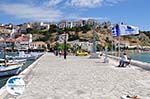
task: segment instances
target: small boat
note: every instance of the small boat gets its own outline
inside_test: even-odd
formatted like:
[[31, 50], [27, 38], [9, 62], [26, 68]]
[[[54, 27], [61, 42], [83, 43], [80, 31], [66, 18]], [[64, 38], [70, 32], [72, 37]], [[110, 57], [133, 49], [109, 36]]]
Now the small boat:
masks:
[[26, 59], [10, 59], [9, 58], [8, 63], [15, 63], [13, 62], [17, 63], [21, 63], [25, 64], [26, 63]]
[[24, 64], [12, 63], [7, 63], [5, 59], [0, 59], [0, 77], [7, 76], [16, 75], [20, 73], [22, 69], [22, 65]]
[[27, 60], [28, 59], [16, 59], [12, 56], [10, 56], [6, 55], [6, 59], [8, 60], [8, 63], [21, 63], [25, 64]]
[[35, 60], [39, 57], [38, 56], [34, 56], [30, 54], [26, 54], [22, 51], [21, 53], [20, 51], [18, 56], [8, 56], [8, 55], [5, 57], [9, 58], [13, 58], [15, 60], [20, 60], [24, 59], [29, 60]]

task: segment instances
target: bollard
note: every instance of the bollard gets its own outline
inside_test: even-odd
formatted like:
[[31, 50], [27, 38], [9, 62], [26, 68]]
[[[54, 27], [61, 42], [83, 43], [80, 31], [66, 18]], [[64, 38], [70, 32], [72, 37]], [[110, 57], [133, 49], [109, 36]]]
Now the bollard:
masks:
[[105, 55], [104, 59], [104, 63], [109, 63], [108, 56], [107, 50], [108, 52], [107, 47], [105, 47], [105, 53], [104, 57]]

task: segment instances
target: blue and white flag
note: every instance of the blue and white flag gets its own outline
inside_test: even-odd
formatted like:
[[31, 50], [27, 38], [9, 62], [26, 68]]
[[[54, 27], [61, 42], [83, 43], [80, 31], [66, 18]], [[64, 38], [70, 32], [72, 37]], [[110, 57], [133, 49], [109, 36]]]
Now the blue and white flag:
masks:
[[131, 25], [117, 25], [113, 27], [112, 30], [112, 36], [118, 36], [131, 35], [139, 34], [139, 28]]
[[112, 28], [112, 36], [120, 36], [119, 24], [118, 26], [118, 24], [113, 27]]
[[119, 25], [120, 33], [121, 36], [126, 35], [132, 35], [139, 34], [139, 28], [131, 25]]

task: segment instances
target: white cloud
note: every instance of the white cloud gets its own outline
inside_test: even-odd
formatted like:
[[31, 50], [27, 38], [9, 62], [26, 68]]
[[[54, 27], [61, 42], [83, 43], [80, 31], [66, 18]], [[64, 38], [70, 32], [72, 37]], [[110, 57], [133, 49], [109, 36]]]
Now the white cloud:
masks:
[[47, 0], [49, 1], [45, 1], [44, 4], [45, 5], [49, 7], [58, 5], [58, 4], [62, 2], [64, 0]]
[[96, 16], [90, 17], [82, 17], [81, 15], [73, 13], [74, 14], [70, 14], [65, 18], [64, 16], [64, 20], [67, 20], [65, 19], [70, 20], [82, 20], [80, 19], [84, 20], [93, 19], [97, 21], [98, 23], [98, 21], [103, 22], [103, 21], [107, 21], [111, 20], [107, 17], [94, 17]]
[[79, 8], [95, 8], [101, 6], [105, 4], [109, 5], [113, 5], [118, 3], [122, 1], [125, 1], [123, 0], [67, 0], [67, 5], [68, 5]]
[[1, 7], [0, 11], [1, 11], [9, 15], [16, 16], [14, 17], [26, 19], [37, 20], [50, 21], [59, 19], [61, 16], [61, 12], [58, 10], [50, 8], [48, 9], [49, 8], [39, 7], [33, 6], [25, 4], [2, 4], [0, 5]]
[[93, 8], [101, 5], [104, 0], [69, 0], [68, 3], [69, 5], [80, 8]]
[[[35, 21], [54, 21], [59, 20], [63, 18], [68, 18], [72, 19], [78, 17], [79, 17], [79, 12], [82, 16], [81, 11], [82, 13], [84, 8], [86, 12], [88, 9], [86, 8], [93, 8], [97, 7], [102, 6], [105, 4], [108, 4], [113, 5], [122, 1], [125, 1], [123, 0], [40, 0], [42, 1], [34, 0], [24, 0], [21, 4], [20, 0], [18, 3], [4, 3], [0, 4], [0, 13], [4, 13], [8, 15], [15, 16], [16, 18], [27, 19]], [[67, 13], [68, 9], [71, 9], [71, 7], [80, 8], [78, 12], [77, 13], [75, 12]], [[70, 6], [66, 6], [66, 4], [68, 5]], [[62, 9], [60, 8], [65, 7]]]
[[89, 19], [100, 20], [98, 21], [103, 20], [110, 20], [106, 17], [80, 17], [80, 19], [88, 20]]

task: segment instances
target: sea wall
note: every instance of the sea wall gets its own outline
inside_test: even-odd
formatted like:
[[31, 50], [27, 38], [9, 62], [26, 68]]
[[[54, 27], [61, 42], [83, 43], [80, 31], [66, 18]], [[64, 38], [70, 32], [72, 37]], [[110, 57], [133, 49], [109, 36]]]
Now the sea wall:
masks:
[[[143, 62], [135, 60], [131, 60], [131, 65], [133, 65], [141, 68], [146, 70], [150, 70], [150, 63]], [[108, 55], [109, 58], [116, 60], [119, 62], [120, 58], [115, 56]]]
[[[35, 66], [36, 66], [40, 59], [43, 59], [41, 58], [45, 55], [43, 55], [35, 61], [23, 71], [17, 76], [24, 78], [22, 79], [26, 80], [25, 79]], [[0, 90], [0, 99], [5, 99], [5, 97], [9, 94], [6, 89], [6, 86], [3, 86]], [[25, 82], [26, 82], [26, 81], [25, 80]]]

